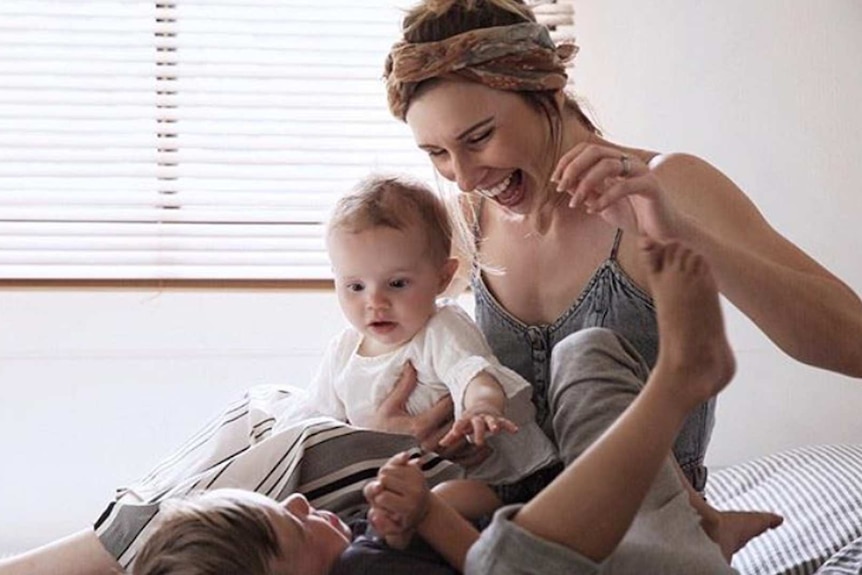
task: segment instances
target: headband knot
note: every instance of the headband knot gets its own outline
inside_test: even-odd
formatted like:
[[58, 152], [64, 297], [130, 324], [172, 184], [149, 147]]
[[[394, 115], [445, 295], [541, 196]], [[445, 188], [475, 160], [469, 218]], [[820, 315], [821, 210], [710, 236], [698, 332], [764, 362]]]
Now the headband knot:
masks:
[[393, 46], [387, 58], [384, 74], [390, 111], [401, 120], [405, 119], [407, 109], [416, 88], [422, 81], [447, 75], [456, 75], [500, 90], [517, 91], [541, 91], [562, 89], [567, 81], [566, 66], [576, 54], [578, 49], [573, 43], [554, 44], [546, 26], [531, 22], [514, 25], [476, 29], [436, 42], [417, 43], [399, 42]]

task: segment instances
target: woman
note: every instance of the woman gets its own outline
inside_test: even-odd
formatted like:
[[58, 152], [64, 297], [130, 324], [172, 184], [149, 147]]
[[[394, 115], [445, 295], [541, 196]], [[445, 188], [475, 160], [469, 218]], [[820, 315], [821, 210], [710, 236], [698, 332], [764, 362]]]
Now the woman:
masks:
[[[651, 366], [655, 361], [658, 337], [643, 264], [637, 261], [635, 239], [639, 231], [659, 239], [677, 239], [694, 247], [709, 262], [721, 291], [787, 353], [801, 361], [855, 376], [862, 376], [862, 361], [854, 345], [862, 335], [862, 303], [848, 287], [771, 229], [741, 191], [717, 170], [693, 156], [661, 154], [622, 146], [603, 140], [584, 114], [564, 95], [565, 63], [574, 50], [554, 47], [543, 33], [531, 28], [532, 14], [515, 0], [478, 3], [463, 1], [422, 4], [405, 19], [405, 42], [391, 53], [388, 77], [393, 112], [408, 123], [441, 175], [484, 197], [469, 200], [480, 262], [506, 273], [483, 273], [475, 279], [478, 320], [500, 358], [533, 383], [544, 424], [566, 440], [562, 448], [568, 460], [574, 458], [636, 395], [631, 386], [622, 393], [601, 385], [571, 386], [564, 371], [571, 366], [572, 339], [565, 336], [591, 325], [603, 325], [623, 334]], [[675, 450], [687, 477], [700, 489], [706, 480], [702, 462], [712, 411], [707, 405], [688, 421]], [[445, 416], [445, 408], [421, 419], [407, 417], [401, 408], [412, 381], [407, 377], [379, 413], [380, 421], [393, 430], [408, 431], [432, 444]], [[85, 548], [109, 567], [114, 564], [90, 531], [58, 546], [78, 552]], [[665, 471], [662, 491], [653, 489], [655, 516], [661, 518], [662, 499], [675, 499], [677, 489]], [[475, 38], [469, 30], [522, 24], [527, 28]], [[574, 401], [547, 401], [555, 390]], [[428, 54], [419, 44], [443, 41]], [[490, 60], [472, 57], [484, 53]]]
[[[635, 257], [637, 236], [645, 235], [659, 241], [680, 241], [703, 255], [714, 271], [721, 292], [785, 352], [804, 363], [862, 378], [862, 360], [857, 346], [862, 337], [862, 302], [850, 288], [770, 227], [746, 195], [718, 170], [701, 159], [685, 154], [664, 154], [608, 142], [564, 90], [567, 80], [565, 65], [577, 51], [573, 45], [555, 46], [544, 28], [535, 24], [533, 14], [519, 0], [430, 0], [417, 5], [403, 20], [403, 39], [393, 47], [385, 64], [390, 111], [410, 127], [418, 146], [426, 152], [439, 174], [458, 185], [463, 194], [467, 223], [473, 233], [477, 274], [473, 277], [477, 320], [499, 359], [533, 383], [540, 422], [549, 433], [559, 434], [547, 391], [555, 376], [551, 357], [560, 355], [558, 344], [571, 334], [590, 326], [604, 326], [624, 336], [652, 367], [659, 346], [653, 308], [642, 263]], [[695, 491], [702, 491], [707, 480], [703, 459], [715, 415], [712, 401], [690, 416], [673, 449], [682, 472]], [[380, 412], [380, 425], [391, 430], [408, 430], [431, 443], [440, 432], [432, 425], [405, 417], [396, 397]], [[577, 405], [585, 412], [572, 418], [604, 428], [613, 417], [595, 422], [604, 392], [592, 391]], [[563, 458], [569, 461], [584, 447], [561, 445]], [[750, 534], [758, 530], [750, 524], [742, 529]]]
[[[635, 256], [638, 234], [662, 241], [679, 240], [704, 255], [714, 270], [722, 293], [760, 327], [782, 350], [804, 363], [862, 378], [862, 357], [857, 352], [862, 333], [862, 301], [848, 286], [771, 228], [746, 195], [722, 173], [699, 158], [683, 154], [665, 154], [624, 146], [605, 140], [576, 103], [563, 92], [567, 80], [565, 65], [577, 50], [574, 46], [555, 46], [527, 7], [517, 0], [424, 1], [404, 17], [404, 39], [393, 47], [385, 65], [391, 112], [410, 126], [418, 146], [427, 152], [437, 171], [464, 191], [479, 262], [504, 272], [475, 274], [476, 317], [498, 356], [535, 384], [540, 411], [546, 423], [548, 413], [543, 391], [549, 378], [550, 351], [566, 334], [599, 324], [625, 336], [652, 366], [658, 345], [652, 304], [644, 282], [645, 271]], [[675, 449], [686, 475], [699, 491], [706, 482], [703, 455], [712, 421], [712, 406], [706, 406], [689, 422]]]

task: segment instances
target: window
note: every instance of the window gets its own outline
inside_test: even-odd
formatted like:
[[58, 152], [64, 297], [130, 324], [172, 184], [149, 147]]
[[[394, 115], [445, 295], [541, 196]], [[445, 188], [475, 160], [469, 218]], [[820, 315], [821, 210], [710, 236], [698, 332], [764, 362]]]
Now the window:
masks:
[[[431, 166], [413, 144], [408, 128], [388, 115], [381, 73], [383, 57], [398, 36], [400, 15], [398, 0], [202, 0], [55, 2], [44, 0], [4, 0], [0, 5], [0, 225], [0, 280], [285, 280], [329, 278], [329, 269], [321, 236], [322, 224], [334, 199], [371, 170], [403, 171], [434, 183]], [[571, 7], [537, 7], [560, 24], [571, 23]]]

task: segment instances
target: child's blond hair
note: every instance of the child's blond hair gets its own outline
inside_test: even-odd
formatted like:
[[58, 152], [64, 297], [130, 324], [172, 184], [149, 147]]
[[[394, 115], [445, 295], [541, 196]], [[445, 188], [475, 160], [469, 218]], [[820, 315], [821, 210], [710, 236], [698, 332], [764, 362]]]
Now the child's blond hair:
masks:
[[341, 197], [336, 204], [329, 221], [327, 235], [335, 231], [344, 231], [356, 234], [379, 226], [403, 231], [416, 225], [423, 230], [430, 255], [435, 262], [442, 263], [451, 256], [453, 235], [451, 219], [445, 204], [431, 189], [422, 183], [403, 176], [385, 175], [372, 175], [360, 181], [351, 192]]
[[134, 575], [222, 575], [231, 574], [256, 575], [271, 575], [271, 564], [282, 554], [275, 531], [264, 509], [254, 503], [222, 493], [205, 493], [185, 499], [163, 502], [164, 512], [159, 524], [141, 549], [135, 561]]
[[387, 227], [403, 231], [412, 225], [420, 225], [428, 242], [431, 256], [437, 264], [442, 264], [448, 257], [455, 257], [460, 263], [455, 277], [443, 295], [447, 297], [456, 297], [465, 289], [478, 262], [472, 230], [461, 212], [464, 208], [458, 195], [446, 195], [442, 197], [422, 182], [404, 175], [376, 174], [364, 178], [347, 194], [338, 200], [328, 222], [327, 237], [334, 231], [341, 230], [351, 233], [357, 233], [379, 226]]

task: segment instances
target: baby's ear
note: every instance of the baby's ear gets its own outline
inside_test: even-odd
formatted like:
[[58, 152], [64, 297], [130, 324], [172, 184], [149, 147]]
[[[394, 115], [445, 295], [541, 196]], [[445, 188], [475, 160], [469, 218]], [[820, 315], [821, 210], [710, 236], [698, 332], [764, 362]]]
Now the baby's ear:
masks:
[[442, 294], [450, 284], [459, 266], [459, 259], [451, 257], [446, 260], [441, 269], [440, 284], [438, 287], [438, 294]]

